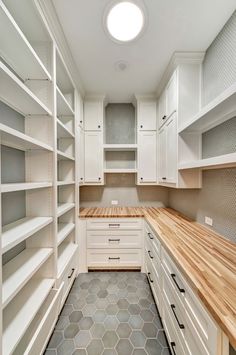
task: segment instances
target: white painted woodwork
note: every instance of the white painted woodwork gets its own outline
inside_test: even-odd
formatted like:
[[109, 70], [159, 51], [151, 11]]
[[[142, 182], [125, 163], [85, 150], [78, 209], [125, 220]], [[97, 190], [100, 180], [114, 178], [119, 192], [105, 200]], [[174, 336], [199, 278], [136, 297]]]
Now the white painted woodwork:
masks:
[[85, 131], [85, 140], [84, 147], [85, 153], [84, 170], [85, 168], [84, 175], [84, 179], [85, 183], [90, 183], [103, 184], [103, 156], [102, 141], [103, 137], [102, 136], [102, 132], [98, 131]]
[[236, 166], [236, 153], [229, 153], [231, 154], [227, 154], [219, 156], [209, 158], [194, 160], [195, 161], [184, 162], [179, 164], [179, 170], [195, 169], [198, 168], [203, 169], [201, 170], [208, 169], [212, 169], [225, 168], [232, 167]]
[[60, 277], [64, 270], [65, 269], [72, 258], [77, 250], [77, 245], [73, 243], [68, 243], [64, 242], [59, 246], [58, 251], [58, 277]]
[[169, 183], [176, 183], [177, 175], [177, 119], [176, 114], [173, 114], [170, 118], [166, 124], [166, 181]]
[[57, 212], [57, 216], [59, 217], [64, 214], [76, 206], [75, 205], [74, 203], [59, 203], [58, 205]]
[[96, 248], [105, 248], [112, 249], [117, 248], [121, 249], [132, 248], [141, 248], [142, 244], [142, 231], [136, 231], [138, 230], [130, 231], [126, 231], [122, 230], [114, 231], [107, 230], [103, 231], [99, 230], [95, 231], [87, 231], [87, 248], [91, 249]]
[[57, 120], [57, 137], [60, 138], [72, 138], [70, 137], [74, 138], [74, 133], [68, 129], [69, 128], [58, 119]]
[[70, 104], [67, 100], [66, 98], [58, 87], [56, 88], [57, 94], [57, 115], [60, 116], [67, 116], [74, 115], [74, 112]]
[[137, 169], [135, 168], [105, 168], [104, 171], [104, 173], [126, 173], [124, 174], [131, 173], [137, 173]]
[[103, 100], [99, 99], [97, 100], [85, 100], [84, 103], [84, 129], [87, 131], [102, 131], [103, 127], [103, 119], [104, 113], [103, 104]]
[[137, 98], [137, 126], [138, 130], [145, 130], [143, 131], [152, 130], [156, 130], [157, 126], [157, 105], [155, 100], [142, 99]]
[[177, 75], [176, 71], [175, 71], [172, 76], [166, 87], [166, 113], [168, 119], [177, 109]]
[[143, 183], [151, 183], [155, 184], [157, 180], [157, 136], [156, 131], [139, 131], [138, 134], [138, 183], [142, 184]]
[[142, 253], [141, 249], [109, 249], [87, 249], [87, 262], [88, 268], [98, 269], [101, 268], [140, 268], [142, 264]]
[[57, 243], [59, 246], [75, 228], [75, 224], [73, 223], [59, 223], [58, 226]]
[[17, 191], [23, 191], [28, 190], [39, 189], [49, 187], [53, 186], [52, 185], [52, 183], [48, 182], [29, 182], [25, 183], [17, 183], [1, 184], [1, 192], [3, 193]]
[[138, 230], [142, 229], [142, 220], [139, 218], [110, 218], [90, 218], [92, 219], [87, 219], [86, 223], [87, 225], [87, 230]]
[[166, 96], [166, 92], [165, 89], [159, 98], [158, 107], [158, 122], [159, 128], [165, 123], [167, 116]]
[[66, 161], [67, 159], [70, 160], [74, 161], [75, 159], [72, 155], [65, 153], [59, 150], [57, 152], [57, 157], [60, 161], [60, 159], [63, 160], [65, 159]]
[[159, 179], [158, 177], [159, 182], [164, 182], [166, 181], [167, 169], [167, 158], [166, 141], [167, 137], [166, 132], [166, 127], [162, 127], [159, 132], [159, 137], [158, 142], [159, 140], [159, 153], [158, 157], [159, 169], [158, 168], [159, 175]]
[[137, 150], [138, 146], [137, 144], [103, 144], [103, 147], [105, 151], [133, 151]]
[[79, 141], [77, 144], [78, 144], [78, 152], [79, 170], [79, 183], [81, 186], [84, 182], [84, 172], [85, 158], [84, 154], [85, 150], [84, 143], [85, 143], [84, 140], [85, 137], [83, 136], [85, 135], [84, 131], [82, 127], [79, 127], [79, 133], [78, 137]]

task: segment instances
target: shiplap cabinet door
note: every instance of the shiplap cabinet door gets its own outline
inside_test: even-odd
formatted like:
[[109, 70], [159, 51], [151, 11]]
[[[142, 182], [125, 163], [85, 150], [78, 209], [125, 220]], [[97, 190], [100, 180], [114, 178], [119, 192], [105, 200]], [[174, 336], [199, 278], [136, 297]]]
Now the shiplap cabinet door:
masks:
[[86, 131], [84, 135], [85, 142], [84, 143], [84, 147], [85, 151], [84, 158], [85, 159], [84, 163], [85, 173], [84, 171], [85, 179], [84, 177], [85, 183], [90, 183], [103, 184], [103, 161], [102, 132], [96, 131]]
[[140, 131], [138, 134], [138, 183], [157, 183], [157, 142], [156, 131]]
[[103, 123], [103, 101], [99, 100], [95, 100], [97, 101], [85, 101], [84, 104], [84, 129], [87, 131], [102, 131]]

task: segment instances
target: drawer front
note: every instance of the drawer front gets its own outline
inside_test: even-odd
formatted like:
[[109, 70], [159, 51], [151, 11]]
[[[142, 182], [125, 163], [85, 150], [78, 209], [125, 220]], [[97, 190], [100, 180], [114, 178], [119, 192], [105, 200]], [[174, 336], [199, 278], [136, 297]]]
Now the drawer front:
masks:
[[142, 251], [139, 249], [128, 250], [122, 249], [119, 250], [115, 249], [87, 249], [87, 263], [89, 268], [98, 268], [96, 269], [103, 268], [140, 268], [142, 263]]
[[61, 287], [60, 286], [63, 282], [64, 284], [63, 292], [62, 297], [62, 306], [63, 304], [65, 299], [71, 287], [76, 276], [77, 264], [77, 253], [75, 253], [75, 254], [68, 265], [65, 270], [61, 276], [57, 281], [57, 287]]
[[142, 228], [142, 222], [143, 224], [142, 218], [135, 218], [137, 219], [131, 218], [121, 218], [123, 219], [117, 218], [112, 219], [102, 218], [93, 219], [95, 218], [91, 219], [87, 219], [87, 230], [127, 230], [132, 229], [141, 230]]
[[154, 249], [150, 247], [149, 242], [145, 247], [145, 256], [146, 260], [149, 260], [152, 266], [153, 272], [154, 272], [158, 282], [158, 284], [161, 288], [161, 261], [159, 257], [157, 255]]
[[216, 324], [205, 309], [198, 298], [191, 289], [182, 275], [175, 264], [167, 253], [163, 247], [162, 252], [162, 264], [166, 272], [170, 279], [176, 295], [186, 312], [188, 319], [194, 326], [207, 347], [212, 354], [216, 354], [217, 352], [218, 332], [218, 328]]
[[159, 280], [157, 277], [156, 273], [154, 270], [152, 263], [151, 263], [149, 255], [147, 253], [147, 249], [145, 252], [145, 258], [146, 272], [154, 297], [156, 304], [161, 315], [162, 308], [161, 307], [161, 292]]
[[151, 229], [147, 223], [145, 223], [145, 240], [148, 240], [155, 250], [158, 256], [161, 257], [161, 244], [159, 240], [158, 241], [158, 237], [155, 232]]
[[187, 354], [192, 355], [209, 355], [214, 353], [209, 352], [201, 338], [193, 325], [189, 320], [186, 314], [185, 310], [179, 302], [178, 298], [176, 298], [176, 293], [171, 281], [166, 273], [165, 269], [163, 267], [162, 286], [162, 290], [163, 300], [166, 305], [171, 318], [172, 322], [184, 348], [186, 349]]
[[111, 231], [103, 231], [100, 230], [96, 231], [87, 231], [87, 248], [107, 248], [111, 249], [118, 248], [120, 249], [131, 248], [137, 249], [142, 247], [142, 231], [137, 230], [133, 231], [122, 231], [117, 230]]

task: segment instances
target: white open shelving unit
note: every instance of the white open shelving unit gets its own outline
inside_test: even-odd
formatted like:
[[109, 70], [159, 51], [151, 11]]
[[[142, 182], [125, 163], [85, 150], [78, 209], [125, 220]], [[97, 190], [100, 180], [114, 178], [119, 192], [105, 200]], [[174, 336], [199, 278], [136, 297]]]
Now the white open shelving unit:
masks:
[[1, 159], [1, 249], [1, 277], [2, 277], [0, 330], [2, 333], [1, 352], [5, 355], [16, 354], [42, 354], [56, 322], [61, 307], [77, 273], [78, 265], [77, 225], [76, 216], [78, 207], [77, 194], [77, 169], [76, 160], [77, 156], [75, 140], [77, 135], [77, 113], [81, 99], [77, 104], [77, 92], [65, 63], [49, 30], [37, 1], [25, 0], [18, 2], [11, 0], [2, 0], [0, 4], [0, 31], [8, 35], [0, 37], [0, 108], [4, 113], [0, 117]]

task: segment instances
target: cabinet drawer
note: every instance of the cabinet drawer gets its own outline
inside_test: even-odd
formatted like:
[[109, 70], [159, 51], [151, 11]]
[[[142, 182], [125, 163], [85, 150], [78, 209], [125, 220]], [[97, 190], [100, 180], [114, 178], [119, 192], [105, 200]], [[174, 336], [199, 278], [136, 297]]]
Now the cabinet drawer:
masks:
[[63, 282], [64, 284], [64, 285], [62, 297], [62, 306], [64, 302], [76, 276], [77, 264], [77, 254], [76, 252], [66, 268], [65, 269], [65, 270], [62, 274], [57, 280], [57, 285], [58, 289], [60, 287]]
[[161, 244], [156, 234], [150, 227], [146, 222], [145, 224], [145, 240], [148, 240], [155, 250], [158, 256], [161, 257]]
[[121, 250], [115, 249], [87, 249], [87, 264], [89, 268], [98, 268], [96, 269], [103, 268], [140, 268], [142, 263], [142, 253], [141, 249], [134, 249], [130, 250], [120, 249]]
[[96, 231], [87, 231], [87, 248], [109, 248], [107, 249], [121, 248], [125, 249], [126, 248], [142, 248], [142, 232], [137, 230], [133, 231], [115, 231], [117, 230], [111, 231], [103, 231], [100, 230]]
[[186, 350], [186, 353], [190, 355], [212, 355], [216, 355], [216, 353], [211, 352], [208, 350], [193, 324], [186, 315], [185, 309], [183, 307], [176, 296], [176, 293], [172, 282], [163, 267], [162, 284], [162, 290], [163, 300], [166, 304], [171, 318], [177, 333], [178, 334], [183, 346]]
[[191, 322], [194, 326], [202, 339], [205, 343], [211, 354], [216, 354], [217, 352], [218, 328], [216, 324], [205, 309], [199, 299], [188, 285], [187, 282], [182, 275], [175, 264], [167, 253], [163, 247], [162, 252], [162, 264], [165, 271], [169, 278], [175, 292], [175, 296], [179, 301], [186, 313], [187, 320]]
[[161, 286], [157, 277], [156, 272], [155, 272], [149, 257], [146, 252], [145, 257], [146, 273], [151, 287], [156, 304], [160, 313], [160, 315], [162, 310], [161, 305], [161, 291], [160, 286]]
[[87, 222], [87, 230], [125, 230], [134, 229], [138, 230], [142, 229], [142, 219], [125, 218], [121, 219], [117, 218], [113, 219], [97, 218], [99, 219], [88, 219]]
[[157, 254], [153, 248], [149, 248], [149, 242], [148, 243], [145, 247], [145, 257], [147, 261], [148, 259], [151, 264], [153, 269], [153, 271], [156, 275], [157, 280], [159, 285], [161, 285], [161, 261]]

